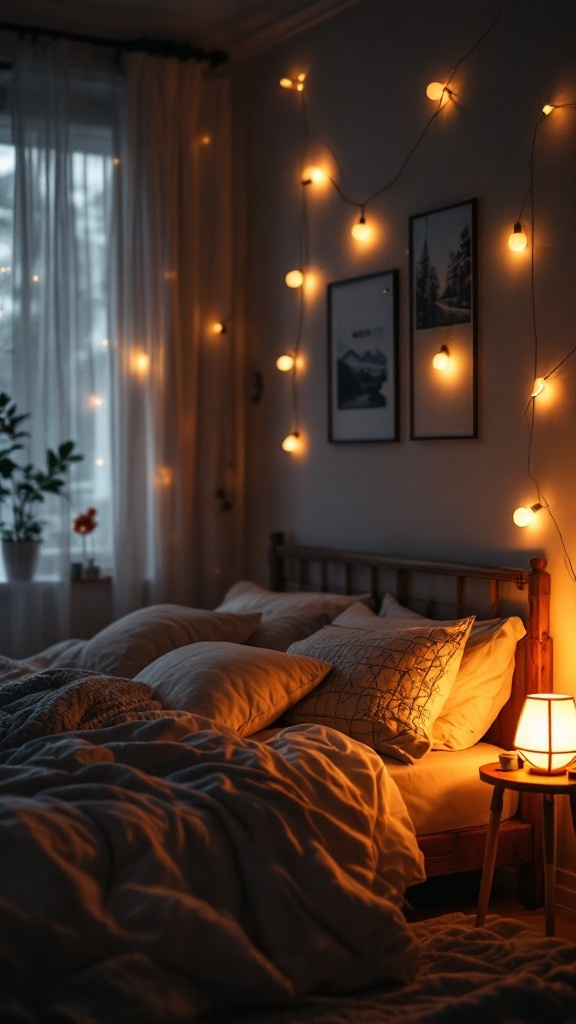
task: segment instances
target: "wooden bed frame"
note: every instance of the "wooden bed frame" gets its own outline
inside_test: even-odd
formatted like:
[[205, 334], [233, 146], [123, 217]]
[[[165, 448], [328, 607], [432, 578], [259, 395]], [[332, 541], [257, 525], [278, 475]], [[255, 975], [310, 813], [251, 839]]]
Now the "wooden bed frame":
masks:
[[[392, 593], [401, 603], [433, 618], [453, 618], [475, 613], [480, 618], [519, 613], [526, 625], [526, 636], [518, 643], [511, 696], [484, 739], [507, 749], [511, 748], [521, 707], [527, 694], [552, 690], [552, 643], [549, 634], [550, 579], [544, 558], [531, 558], [529, 570], [398, 557], [299, 545], [288, 541], [284, 533], [273, 533], [270, 547], [270, 585], [275, 590], [303, 590], [370, 594], [377, 611], [385, 592]], [[544, 892], [541, 822], [541, 810], [536, 798], [523, 795], [517, 816], [500, 826], [496, 865], [518, 867], [519, 894], [526, 907], [534, 908], [542, 905]], [[474, 828], [417, 836], [424, 855], [428, 877], [480, 869], [482, 865], [487, 827]]]

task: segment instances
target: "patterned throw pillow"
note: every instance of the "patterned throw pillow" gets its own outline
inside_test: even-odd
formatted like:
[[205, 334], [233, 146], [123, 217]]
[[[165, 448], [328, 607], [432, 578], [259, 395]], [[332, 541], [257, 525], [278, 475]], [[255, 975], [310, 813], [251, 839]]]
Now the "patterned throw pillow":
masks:
[[282, 724], [319, 723], [339, 730], [365, 743], [377, 751], [410, 764], [430, 751], [432, 726], [442, 708], [457, 674], [465, 643], [474, 620], [472, 616], [449, 625], [430, 626], [418, 625], [375, 633], [365, 630], [335, 626], [326, 626], [310, 637], [291, 646], [289, 652], [314, 657], [332, 664], [333, 668], [315, 689], [291, 708], [282, 718]]

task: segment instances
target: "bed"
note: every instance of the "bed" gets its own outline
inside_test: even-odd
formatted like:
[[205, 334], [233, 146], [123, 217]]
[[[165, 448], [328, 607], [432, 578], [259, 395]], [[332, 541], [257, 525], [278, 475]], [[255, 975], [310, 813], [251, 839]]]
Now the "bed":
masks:
[[[346, 593], [368, 594], [375, 608], [381, 609], [391, 591], [403, 608], [412, 608], [434, 619], [477, 613], [493, 619], [505, 613], [517, 613], [525, 623], [525, 635], [517, 641], [509, 696], [478, 746], [457, 754], [436, 752], [419, 762], [420, 776], [415, 784], [420, 791], [437, 792], [440, 816], [451, 798], [458, 802], [464, 792], [464, 813], [471, 810], [470, 800], [475, 802], [476, 820], [458, 827], [458, 810], [452, 828], [435, 827], [418, 833], [419, 844], [425, 856], [427, 877], [482, 868], [489, 802], [478, 777], [478, 765], [496, 760], [498, 749], [511, 749], [516, 725], [526, 694], [552, 690], [553, 682], [552, 640], [550, 636], [550, 579], [545, 558], [533, 557], [529, 569], [412, 559], [291, 544], [281, 532], [271, 536], [269, 558], [271, 587], [275, 590], [326, 591], [338, 586]], [[542, 906], [544, 890], [540, 807], [534, 798], [526, 798], [515, 809], [508, 803], [500, 831], [496, 865], [517, 866], [520, 897], [527, 908]], [[388, 761], [399, 784], [406, 775], [406, 787], [414, 786], [414, 772]], [[454, 784], [448, 792], [445, 768], [449, 765]], [[427, 825], [437, 813], [428, 803], [426, 821]], [[429, 784], [430, 776], [436, 784], [438, 775], [445, 783], [438, 789]], [[445, 759], [439, 771], [433, 759], [438, 762]]]
[[[410, 625], [383, 632], [428, 638], [426, 649], [437, 653], [450, 640], [450, 665], [471, 634], [466, 581], [488, 583], [490, 616], [502, 612], [510, 588], [528, 602], [527, 633], [515, 658], [513, 702], [528, 688], [549, 686], [551, 666], [547, 613], [549, 579], [541, 560], [529, 572], [401, 560], [299, 547], [276, 535], [271, 548], [272, 588], [241, 582], [214, 611], [163, 606], [140, 609], [88, 640], [69, 640], [20, 663], [0, 658], [0, 1019], [13, 1022], [204, 1022], [208, 1024], [353, 1024], [480, 1020], [567, 1023], [576, 1016], [576, 946], [558, 939], [543, 939], [515, 921], [490, 917], [481, 929], [462, 914], [409, 925], [404, 913], [406, 892], [430, 874], [480, 862], [483, 835], [480, 827], [418, 835], [393, 773], [413, 770], [403, 733], [389, 736], [396, 759], [319, 720], [290, 722], [334, 672], [334, 666], [299, 646], [343, 630], [355, 641], [371, 630], [332, 624], [340, 616], [375, 614], [368, 605], [386, 594], [404, 608]], [[521, 866], [525, 878], [538, 875], [530, 810], [523, 806], [507, 823], [503, 863]], [[456, 571], [456, 620], [431, 626], [408, 615], [445, 613], [452, 600], [443, 590]], [[438, 593], [425, 584], [426, 602], [417, 613], [417, 591], [406, 584], [417, 568], [419, 576], [441, 580]], [[509, 700], [490, 737], [509, 746]], [[278, 600], [283, 614], [264, 614], [253, 605]], [[383, 576], [401, 574], [393, 595]]]

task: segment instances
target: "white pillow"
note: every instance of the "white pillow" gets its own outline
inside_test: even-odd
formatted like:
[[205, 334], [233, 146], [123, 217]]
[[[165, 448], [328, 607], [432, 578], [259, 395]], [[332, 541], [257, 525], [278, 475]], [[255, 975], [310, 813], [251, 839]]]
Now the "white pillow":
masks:
[[234, 728], [243, 736], [248, 736], [266, 727], [324, 678], [332, 666], [313, 658], [260, 649], [224, 642], [200, 642], [169, 652], [138, 673], [136, 680], [146, 682], [152, 686], [165, 707], [194, 713]]
[[[527, 633], [519, 616], [475, 622], [465, 648], [456, 681], [432, 730], [433, 749], [457, 750], [466, 749], [482, 739], [510, 697], [517, 643]], [[391, 595], [386, 594], [379, 612], [385, 622], [395, 621], [431, 623], [436, 622], [405, 608]]]
[[241, 615], [217, 612], [172, 604], [158, 604], [139, 609], [124, 616], [102, 630], [85, 643], [80, 653], [75, 656], [75, 666], [104, 674], [133, 678], [139, 671], [162, 655], [174, 649], [194, 642], [218, 640], [243, 643], [250, 637], [260, 621], [260, 616], [256, 613]]
[[290, 652], [308, 655], [333, 664], [333, 668], [319, 685], [285, 714], [282, 722], [290, 725], [305, 722], [317, 722], [341, 731], [385, 754], [409, 763], [430, 751], [432, 725], [442, 708], [457, 673], [465, 642], [473, 622], [472, 616], [451, 625], [420, 626], [376, 632], [333, 625], [325, 627], [310, 637], [291, 646]]
[[249, 581], [240, 581], [230, 588], [216, 610], [232, 612], [260, 612], [261, 621], [248, 642], [254, 646], [286, 651], [291, 644], [310, 635], [333, 620], [342, 610], [359, 601], [370, 601], [370, 595], [349, 595], [326, 592], [305, 591], [299, 592], [275, 592]]

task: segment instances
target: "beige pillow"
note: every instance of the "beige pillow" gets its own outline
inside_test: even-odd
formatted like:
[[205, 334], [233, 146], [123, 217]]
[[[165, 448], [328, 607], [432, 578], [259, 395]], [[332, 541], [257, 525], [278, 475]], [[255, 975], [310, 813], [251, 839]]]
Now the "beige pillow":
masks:
[[165, 707], [194, 713], [234, 728], [243, 736], [248, 736], [264, 728], [321, 681], [332, 667], [314, 658], [260, 649], [224, 642], [217, 643], [199, 642], [170, 652], [143, 669], [135, 678], [152, 686]]
[[515, 654], [518, 641], [525, 635], [525, 629], [520, 617], [514, 617], [475, 624], [465, 647], [458, 675], [439, 717], [432, 727], [433, 749], [459, 750], [468, 748], [481, 740], [510, 696], [515, 663]]
[[379, 616], [384, 617], [398, 619], [406, 619], [432, 621], [428, 619], [424, 616], [400, 604], [395, 597], [390, 594], [385, 594], [379, 612]]
[[[514, 669], [517, 643], [525, 634], [525, 628], [519, 616], [475, 622], [466, 645], [456, 681], [432, 730], [433, 749], [466, 749], [482, 739], [510, 696]], [[386, 594], [379, 613], [384, 622], [397, 621], [431, 623], [436, 622], [404, 607], [391, 595]]]
[[233, 612], [260, 612], [261, 622], [249, 640], [250, 645], [272, 649], [286, 651], [291, 644], [310, 635], [333, 620], [343, 609], [360, 601], [370, 601], [370, 595], [348, 595], [325, 592], [275, 592], [249, 581], [240, 581], [229, 589], [217, 610]]
[[432, 725], [440, 712], [456, 676], [465, 642], [474, 618], [467, 618], [448, 626], [416, 625], [412, 627], [375, 632], [334, 625], [327, 626], [309, 638], [292, 645], [290, 652], [315, 657], [334, 666], [317, 688], [292, 707], [283, 718], [283, 724], [316, 722], [335, 728], [372, 747], [379, 752], [409, 763], [430, 751]]
[[75, 659], [75, 666], [106, 674], [133, 678], [144, 667], [171, 650], [199, 641], [226, 641], [243, 644], [254, 631], [260, 620], [259, 614], [255, 613], [243, 615], [210, 611], [172, 604], [158, 604], [139, 609], [124, 616], [102, 630], [84, 644], [82, 651]]

